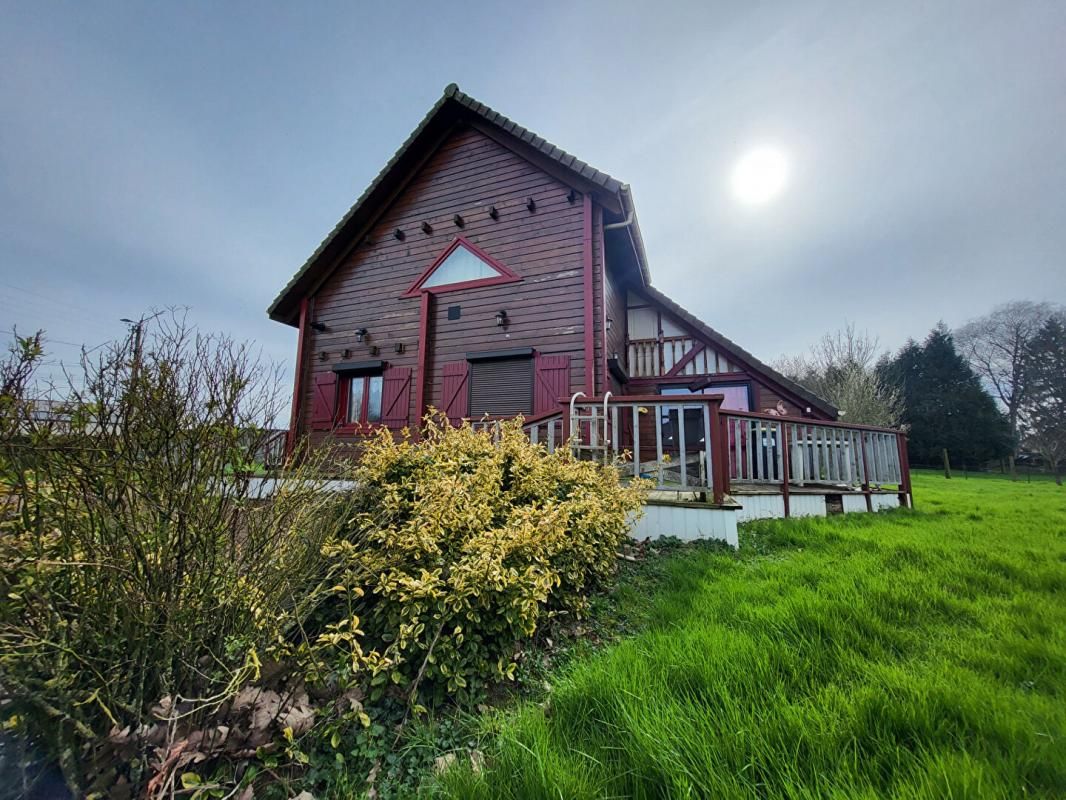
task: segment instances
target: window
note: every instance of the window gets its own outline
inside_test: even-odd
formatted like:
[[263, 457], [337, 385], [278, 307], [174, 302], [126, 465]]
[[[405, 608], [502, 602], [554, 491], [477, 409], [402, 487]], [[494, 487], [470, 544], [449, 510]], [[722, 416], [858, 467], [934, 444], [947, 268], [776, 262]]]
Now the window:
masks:
[[751, 411], [751, 386], [747, 382], [738, 384], [712, 384], [695, 392], [691, 391], [688, 387], [660, 387], [660, 393], [666, 395], [705, 394], [720, 394], [724, 396], [721, 408], [727, 410]]
[[381, 421], [381, 414], [383, 379], [381, 375], [359, 375], [349, 378], [347, 399], [346, 418], [347, 424], [356, 424], [377, 423]]
[[[667, 395], [720, 394], [724, 396], [721, 408], [727, 410], [750, 411], [750, 383], [725, 385], [713, 384], [694, 392], [687, 387], [660, 387], [660, 394]], [[704, 449], [705, 445], [705, 435], [702, 405], [684, 408], [685, 446], [687, 452]], [[677, 409], [667, 409], [663, 411], [662, 424], [664, 447], [670, 449], [678, 446], [680, 428]]]
[[497, 271], [467, 248], [461, 246], [454, 249], [436, 268], [422, 284], [422, 288], [427, 288], [495, 277], [499, 275]]
[[469, 415], [475, 419], [487, 415], [495, 417], [505, 417], [531, 414], [533, 410], [533, 359], [530, 354], [517, 357], [470, 357], [470, 394]]
[[438, 293], [475, 286], [497, 285], [521, 280], [516, 274], [472, 243], [461, 237], [457, 237], [452, 242], [405, 293], [405, 297], [415, 296], [422, 291], [429, 290]]

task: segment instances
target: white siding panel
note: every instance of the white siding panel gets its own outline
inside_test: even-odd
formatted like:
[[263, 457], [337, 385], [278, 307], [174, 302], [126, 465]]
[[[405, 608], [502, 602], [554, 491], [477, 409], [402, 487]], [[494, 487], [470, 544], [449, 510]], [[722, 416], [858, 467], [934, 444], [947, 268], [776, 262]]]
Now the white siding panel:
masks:
[[873, 508], [876, 511], [897, 508], [899, 507], [899, 500], [897, 494], [872, 494]]
[[824, 517], [827, 515], [825, 495], [793, 494], [790, 497], [790, 515], [793, 517], [809, 517], [813, 516]]
[[736, 512], [731, 509], [691, 507], [671, 504], [646, 504], [641, 518], [630, 524], [630, 536], [636, 539], [657, 538], [664, 536], [675, 536], [681, 540], [712, 539], [721, 540], [734, 547], [738, 547], [738, 540]]
[[755, 494], [751, 495], [738, 495], [734, 498], [743, 506], [737, 513], [738, 522], [743, 522], [757, 519], [774, 518], [784, 518], [784, 503], [782, 495], [768, 494]]
[[863, 512], [867, 512], [865, 497], [860, 494], [844, 494], [842, 497], [842, 505], [844, 513]]

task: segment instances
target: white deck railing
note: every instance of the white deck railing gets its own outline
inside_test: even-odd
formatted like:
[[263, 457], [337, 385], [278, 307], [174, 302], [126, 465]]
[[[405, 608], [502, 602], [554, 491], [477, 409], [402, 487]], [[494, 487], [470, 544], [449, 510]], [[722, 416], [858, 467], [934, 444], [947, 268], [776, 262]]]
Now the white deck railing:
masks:
[[712, 408], [719, 402], [718, 398], [695, 395], [691, 397], [649, 395], [645, 396], [624, 396], [572, 401], [569, 417], [569, 431], [573, 434], [572, 447], [579, 456], [618, 464], [623, 473], [653, 480], [658, 491], [703, 491], [711, 488], [713, 475], [712, 428]]
[[847, 487], [898, 485], [904, 484], [904, 469], [900, 458], [904, 448], [900, 432], [866, 426], [851, 426], [841, 423], [795, 421], [742, 412], [726, 411], [721, 414], [727, 442], [730, 483], [781, 484], [787, 472], [789, 483], [802, 486], [813, 482]]

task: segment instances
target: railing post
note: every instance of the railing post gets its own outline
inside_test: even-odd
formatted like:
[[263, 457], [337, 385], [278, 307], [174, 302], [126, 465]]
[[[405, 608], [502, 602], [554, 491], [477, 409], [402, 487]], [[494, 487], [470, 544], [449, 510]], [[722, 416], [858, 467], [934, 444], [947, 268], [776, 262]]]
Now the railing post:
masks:
[[868, 459], [867, 461], [866, 438], [865, 432], [859, 430], [859, 435], [863, 468], [863, 481], [862, 488], [864, 493], [868, 512], [872, 512], [872, 498], [870, 488]]
[[684, 405], [680, 405], [676, 408], [678, 416], [678, 431], [677, 435], [679, 440], [678, 444], [680, 468], [679, 479], [683, 490], [687, 489], [688, 484], [687, 477], [687, 458], [686, 435], [684, 417], [685, 408]]
[[657, 488], [662, 488], [664, 484], [663, 479], [663, 459], [662, 436], [662, 405], [657, 403], [654, 407], [655, 415], [656, 445], [656, 450], [658, 481]]
[[640, 441], [640, 430], [639, 432], [640, 418], [639, 408], [636, 404], [632, 406], [631, 418], [632, 416], [632, 436], [633, 450], [632, 452], [634, 477], [639, 478], [641, 474]]
[[712, 488], [712, 498], [715, 493], [713, 489], [717, 479], [717, 470], [713, 463], [714, 449], [712, 431], [716, 430], [716, 426], [712, 425], [712, 409], [716, 409], [717, 403], [712, 403], [709, 408], [707, 404], [701, 404], [704, 433], [704, 450], [703, 457], [705, 464], [706, 475], [705, 486]]
[[712, 447], [713, 459], [712, 479], [714, 503], [721, 504], [729, 490], [728, 446], [728, 419], [721, 414], [720, 402], [713, 402], [710, 407], [711, 421], [711, 428], [714, 438], [710, 445]]
[[906, 499], [909, 508], [913, 508], [913, 498], [909, 465], [909, 459], [907, 449], [907, 438], [905, 434], [901, 433], [896, 434], [901, 476], [901, 483], [900, 488]]
[[787, 519], [790, 515], [790, 489], [789, 485], [790, 471], [790, 458], [788, 430], [789, 426], [787, 422], [781, 422], [780, 425], [781, 434], [779, 446], [780, 446], [782, 455], [782, 494], [784, 510], [784, 515]]

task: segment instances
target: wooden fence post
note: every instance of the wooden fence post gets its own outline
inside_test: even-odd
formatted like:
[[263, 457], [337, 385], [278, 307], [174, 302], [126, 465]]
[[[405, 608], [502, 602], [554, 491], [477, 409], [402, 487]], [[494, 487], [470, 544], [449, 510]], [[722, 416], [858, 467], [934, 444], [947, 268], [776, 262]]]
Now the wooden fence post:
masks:
[[945, 478], [947, 479], [951, 479], [951, 468], [948, 450], [945, 447], [942, 451], [943, 463]]
[[717, 401], [710, 403], [710, 426], [712, 438], [707, 444], [710, 450], [712, 459], [712, 484], [714, 504], [721, 504], [727, 491], [728, 471], [728, 458], [723, 458], [723, 448], [720, 440], [723, 435], [727, 436], [724, 425], [721, 424], [720, 403]]
[[788, 431], [789, 423], [782, 421], [780, 425], [781, 434], [779, 444], [782, 449], [782, 495], [785, 519], [790, 517], [790, 488], [789, 484], [790, 466], [790, 461], [789, 438]]
[[862, 487], [868, 513], [873, 511], [870, 483], [869, 462], [867, 457], [866, 440], [866, 436], [861, 430], [859, 436], [864, 479]]

